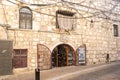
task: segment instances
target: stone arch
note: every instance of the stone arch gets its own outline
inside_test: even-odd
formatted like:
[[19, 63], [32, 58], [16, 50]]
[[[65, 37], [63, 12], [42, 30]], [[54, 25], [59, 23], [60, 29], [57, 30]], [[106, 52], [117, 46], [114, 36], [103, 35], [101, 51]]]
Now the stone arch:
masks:
[[51, 58], [52, 62], [52, 67], [56, 67], [69, 66], [77, 64], [76, 63], [76, 58], [75, 49], [70, 45], [66, 43], [61, 43], [57, 44], [54, 48], [53, 50], [52, 48], [52, 52], [51, 54], [52, 60]]
[[74, 50], [75, 52], [76, 49], [73, 44], [69, 43], [58, 42], [50, 48], [51, 52], [52, 52], [55, 47], [61, 44], [66, 44], [72, 47]]

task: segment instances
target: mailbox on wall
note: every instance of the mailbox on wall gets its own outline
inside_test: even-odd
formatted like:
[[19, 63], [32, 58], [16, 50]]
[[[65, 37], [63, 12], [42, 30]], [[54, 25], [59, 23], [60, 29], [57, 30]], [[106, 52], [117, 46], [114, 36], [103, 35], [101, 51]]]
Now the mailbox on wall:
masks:
[[5, 75], [12, 74], [12, 53], [13, 45], [12, 41], [6, 40], [0, 40], [0, 75]]

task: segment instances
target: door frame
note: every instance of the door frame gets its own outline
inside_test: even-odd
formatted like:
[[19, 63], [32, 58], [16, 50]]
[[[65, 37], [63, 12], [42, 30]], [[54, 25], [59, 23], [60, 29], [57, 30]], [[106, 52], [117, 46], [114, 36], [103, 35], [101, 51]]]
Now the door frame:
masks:
[[[70, 45], [66, 43], [63, 43], [56, 45], [53, 49], [52, 52], [55, 48], [58, 47], [60, 45], [65, 45], [69, 47], [74, 51], [72, 52], [73, 58], [73, 64], [71, 65], [76, 65], [76, 50]], [[52, 64], [52, 53], [51, 51], [51, 66]], [[67, 60], [66, 63], [68, 62]], [[68, 57], [67, 56], [67, 58], [68, 58]], [[68, 66], [68, 65], [67, 64], [67, 66]]]

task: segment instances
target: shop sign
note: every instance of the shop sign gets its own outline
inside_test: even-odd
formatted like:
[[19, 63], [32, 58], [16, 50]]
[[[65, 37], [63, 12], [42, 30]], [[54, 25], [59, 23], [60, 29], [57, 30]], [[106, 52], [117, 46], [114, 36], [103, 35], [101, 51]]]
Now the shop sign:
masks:
[[81, 64], [85, 64], [86, 62], [86, 53], [85, 49], [86, 51], [85, 46], [81, 46], [77, 49], [78, 57], [78, 63]]

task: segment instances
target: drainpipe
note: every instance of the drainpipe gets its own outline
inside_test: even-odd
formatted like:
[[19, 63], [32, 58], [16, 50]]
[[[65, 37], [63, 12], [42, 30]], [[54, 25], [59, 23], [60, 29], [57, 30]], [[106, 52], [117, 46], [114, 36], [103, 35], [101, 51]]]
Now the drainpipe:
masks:
[[5, 10], [2, 2], [1, 3], [3, 11], [4, 18], [5, 20], [5, 24], [0, 24], [0, 26], [2, 26], [7, 36], [6, 38], [9, 39], [8, 33], [7, 29], [11, 26], [8, 24], [6, 23], [8, 23]]

